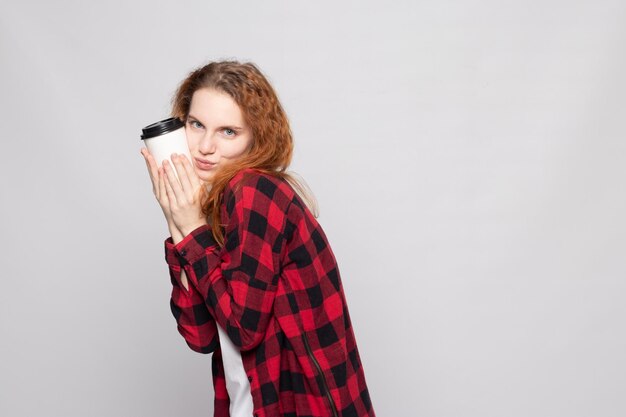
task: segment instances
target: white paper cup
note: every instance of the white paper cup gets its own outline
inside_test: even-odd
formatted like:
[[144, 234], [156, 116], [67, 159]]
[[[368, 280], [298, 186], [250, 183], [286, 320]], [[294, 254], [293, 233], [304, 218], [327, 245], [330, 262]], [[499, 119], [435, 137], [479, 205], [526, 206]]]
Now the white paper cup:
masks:
[[184, 122], [176, 118], [168, 118], [147, 126], [143, 128], [141, 138], [150, 153], [154, 158], [160, 168], [164, 161], [168, 160], [177, 178], [179, 178], [174, 165], [170, 158], [172, 153], [183, 154], [187, 156], [189, 162], [193, 164], [187, 142], [184, 126]]

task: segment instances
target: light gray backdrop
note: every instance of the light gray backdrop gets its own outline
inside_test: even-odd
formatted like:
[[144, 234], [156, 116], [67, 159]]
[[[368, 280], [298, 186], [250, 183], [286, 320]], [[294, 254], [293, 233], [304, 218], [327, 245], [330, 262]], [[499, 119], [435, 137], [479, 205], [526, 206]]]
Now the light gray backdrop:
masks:
[[322, 225], [337, 256], [374, 406], [379, 417], [446, 416], [626, 416], [625, 259], [626, 97], [626, 3], [622, 1], [434, 1], [379, 1], [153, 2], [3, 1], [0, 7], [0, 112], [2, 119], [1, 190], [2, 266], [0, 369], [0, 416], [208, 416], [212, 414], [211, 357], [188, 350], [169, 310], [170, 284], [162, 248], [168, 232], [139, 152], [141, 127], [168, 116], [170, 99], [178, 82], [192, 69], [214, 59], [231, 58], [256, 62], [274, 84], [291, 121], [297, 145], [292, 169], [304, 177], [319, 200]]

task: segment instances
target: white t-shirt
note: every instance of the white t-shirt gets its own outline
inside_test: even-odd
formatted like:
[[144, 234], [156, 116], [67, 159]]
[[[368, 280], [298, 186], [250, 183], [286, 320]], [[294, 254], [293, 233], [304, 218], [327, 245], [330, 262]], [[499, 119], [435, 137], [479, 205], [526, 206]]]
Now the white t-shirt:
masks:
[[239, 349], [234, 345], [224, 330], [217, 324], [218, 333], [220, 342], [225, 375], [226, 385], [230, 400], [230, 417], [253, 417], [253, 403], [250, 385], [247, 374], [246, 374]]

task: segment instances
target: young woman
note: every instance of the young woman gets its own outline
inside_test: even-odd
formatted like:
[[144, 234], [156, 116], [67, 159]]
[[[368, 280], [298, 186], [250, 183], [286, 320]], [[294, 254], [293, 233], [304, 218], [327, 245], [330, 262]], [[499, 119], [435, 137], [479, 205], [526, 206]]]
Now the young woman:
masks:
[[293, 142], [288, 120], [273, 88], [254, 64], [223, 61], [211, 63], [192, 72], [180, 85], [174, 97], [172, 115], [184, 121], [192, 162], [184, 156], [173, 156], [173, 166], [166, 161], [160, 168], [145, 147], [142, 151], [153, 185], [153, 190], [166, 218], [171, 235], [165, 241], [165, 255], [173, 287], [170, 305], [180, 333], [190, 348], [199, 353], [212, 353], [213, 384], [215, 391], [214, 416], [247, 417], [308, 416], [330, 417], [375, 416], [370, 399], [336, 260], [325, 235], [314, 214], [314, 203], [304, 186], [286, 172], [292, 158]]

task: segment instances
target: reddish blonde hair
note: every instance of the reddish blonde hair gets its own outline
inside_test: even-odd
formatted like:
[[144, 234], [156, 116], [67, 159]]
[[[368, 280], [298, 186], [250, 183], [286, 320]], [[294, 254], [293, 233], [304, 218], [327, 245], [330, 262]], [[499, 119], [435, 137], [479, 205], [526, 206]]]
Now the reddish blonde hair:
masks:
[[241, 170], [247, 168], [254, 168], [267, 174], [287, 180], [317, 218], [318, 214], [317, 202], [303, 180], [296, 179], [287, 169], [291, 162], [294, 147], [292, 134], [288, 119], [273, 88], [255, 64], [250, 62], [242, 63], [235, 61], [221, 61], [210, 63], [194, 70], [180, 83], [172, 100], [172, 115], [186, 122], [194, 92], [203, 88], [213, 89], [229, 95], [239, 106], [245, 121], [252, 131], [252, 146], [247, 154], [219, 168], [212, 179], [210, 190], [202, 189], [202, 212], [211, 226], [215, 239], [221, 247], [224, 243], [220, 210], [220, 206], [224, 190], [230, 180]]

